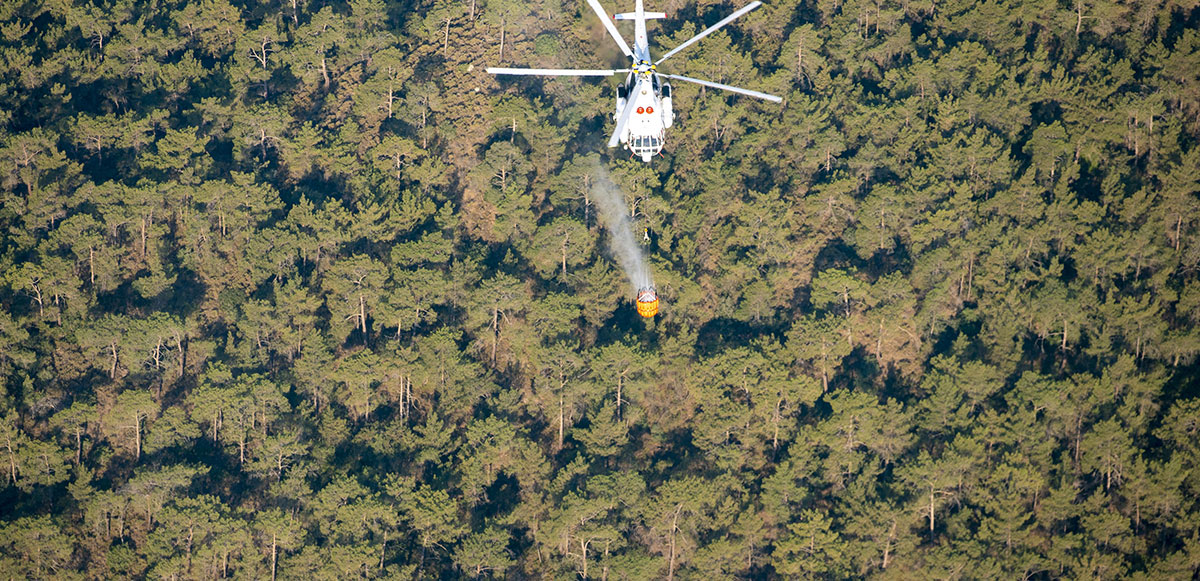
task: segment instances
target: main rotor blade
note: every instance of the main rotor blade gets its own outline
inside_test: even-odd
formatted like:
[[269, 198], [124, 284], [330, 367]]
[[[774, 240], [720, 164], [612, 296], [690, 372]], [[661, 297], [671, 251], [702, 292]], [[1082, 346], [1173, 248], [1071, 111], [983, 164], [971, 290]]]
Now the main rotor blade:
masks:
[[737, 11], [668, 52], [655, 62], [656, 66], [680, 51], [719, 29], [741, 16], [761, 6], [761, 1], [756, 0], [748, 5]]
[[611, 36], [627, 57], [633, 58], [633, 54], [626, 42], [620, 35], [612, 21], [597, 0], [587, 0], [588, 3], [599, 18]]
[[659, 75], [673, 79], [689, 82], [708, 87], [725, 90], [758, 98], [778, 103], [782, 101], [782, 97], [732, 86], [683, 76], [659, 73]]
[[620, 73], [628, 73], [630, 69], [612, 69], [596, 70], [574, 69], [544, 69], [522, 68], [507, 68], [487, 67], [487, 72], [491, 74], [504, 75], [524, 75], [547, 76], [593, 76], [598, 77], [609, 76]]
[[634, 96], [638, 94], [638, 91], [641, 85], [641, 80], [635, 84], [634, 90], [630, 92], [624, 109], [618, 121], [617, 126], [607, 144], [609, 148], [616, 147], [620, 140], [622, 134], [634, 108]]

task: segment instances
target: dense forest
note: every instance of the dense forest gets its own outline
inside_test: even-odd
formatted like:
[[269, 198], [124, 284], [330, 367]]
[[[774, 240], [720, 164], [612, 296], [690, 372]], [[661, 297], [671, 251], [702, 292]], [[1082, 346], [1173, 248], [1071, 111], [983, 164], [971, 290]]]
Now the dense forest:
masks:
[[[1200, 569], [1200, 9], [1198, 0], [775, 0], [671, 59], [671, 71], [785, 96], [781, 106], [679, 82], [665, 153], [649, 165], [607, 148], [616, 80], [491, 78], [485, 66], [607, 67], [625, 64], [585, 2], [546, 0], [273, 0], [16, 0], [0, 2], [0, 409], [0, 577], [7, 579], [193, 578], [902, 579], [1194, 579]], [[620, 186], [663, 297], [659, 317], [644, 321], [608, 248], [591, 189], [602, 171]], [[661, 0], [670, 18], [651, 23], [651, 49], [659, 55], [743, 4]]]

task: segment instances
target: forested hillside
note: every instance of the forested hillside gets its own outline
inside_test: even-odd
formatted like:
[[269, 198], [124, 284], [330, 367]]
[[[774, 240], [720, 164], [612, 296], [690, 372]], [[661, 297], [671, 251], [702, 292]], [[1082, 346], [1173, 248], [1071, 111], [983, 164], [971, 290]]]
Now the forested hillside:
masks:
[[[744, 579], [1194, 579], [1200, 566], [1200, 14], [1197, 0], [776, 0], [671, 59], [671, 71], [785, 96], [782, 106], [679, 83], [665, 154], [647, 165], [607, 148], [616, 81], [490, 77], [485, 66], [606, 67], [625, 64], [587, 5], [576, 0], [421, 0], [413, 2], [288, 0], [19, 0], [0, 2], [0, 496], [0, 577], [7, 579], [345, 579], [349, 578]], [[607, 245], [591, 188], [603, 169], [621, 186], [663, 297], [660, 316], [643, 322]], [[659, 55], [743, 4], [657, 0], [671, 17], [651, 23], [651, 48]]]

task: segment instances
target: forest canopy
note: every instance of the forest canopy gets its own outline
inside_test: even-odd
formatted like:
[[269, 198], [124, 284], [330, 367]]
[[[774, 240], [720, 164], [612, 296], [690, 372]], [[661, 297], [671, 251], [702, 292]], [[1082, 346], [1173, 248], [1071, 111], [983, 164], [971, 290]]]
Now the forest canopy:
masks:
[[[626, 64], [585, 3], [530, 0], [280, 0], [19, 0], [0, 3], [0, 526], [0, 577], [38, 579], [202, 578], [819, 579], [854, 578], [1193, 579], [1200, 569], [1200, 5], [1196, 0], [945, 0], [775, 0], [672, 58], [672, 71], [784, 96], [780, 106], [679, 82], [665, 152], [648, 165], [602, 146], [613, 125], [614, 80], [491, 78], [485, 66], [608, 67]], [[607, 244], [592, 190], [601, 167], [620, 187], [659, 286], [660, 316], [644, 322]], [[660, 55], [743, 4], [670, 1], [645, 7], [671, 14], [651, 24], [651, 50]]]

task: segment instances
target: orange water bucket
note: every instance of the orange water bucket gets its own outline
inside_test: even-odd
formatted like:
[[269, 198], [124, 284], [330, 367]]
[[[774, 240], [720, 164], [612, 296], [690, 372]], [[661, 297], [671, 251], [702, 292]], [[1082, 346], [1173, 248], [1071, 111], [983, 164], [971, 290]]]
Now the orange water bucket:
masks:
[[637, 311], [639, 315], [645, 318], [652, 318], [658, 313], [659, 300], [656, 292], [653, 286], [639, 290], [636, 303]]

